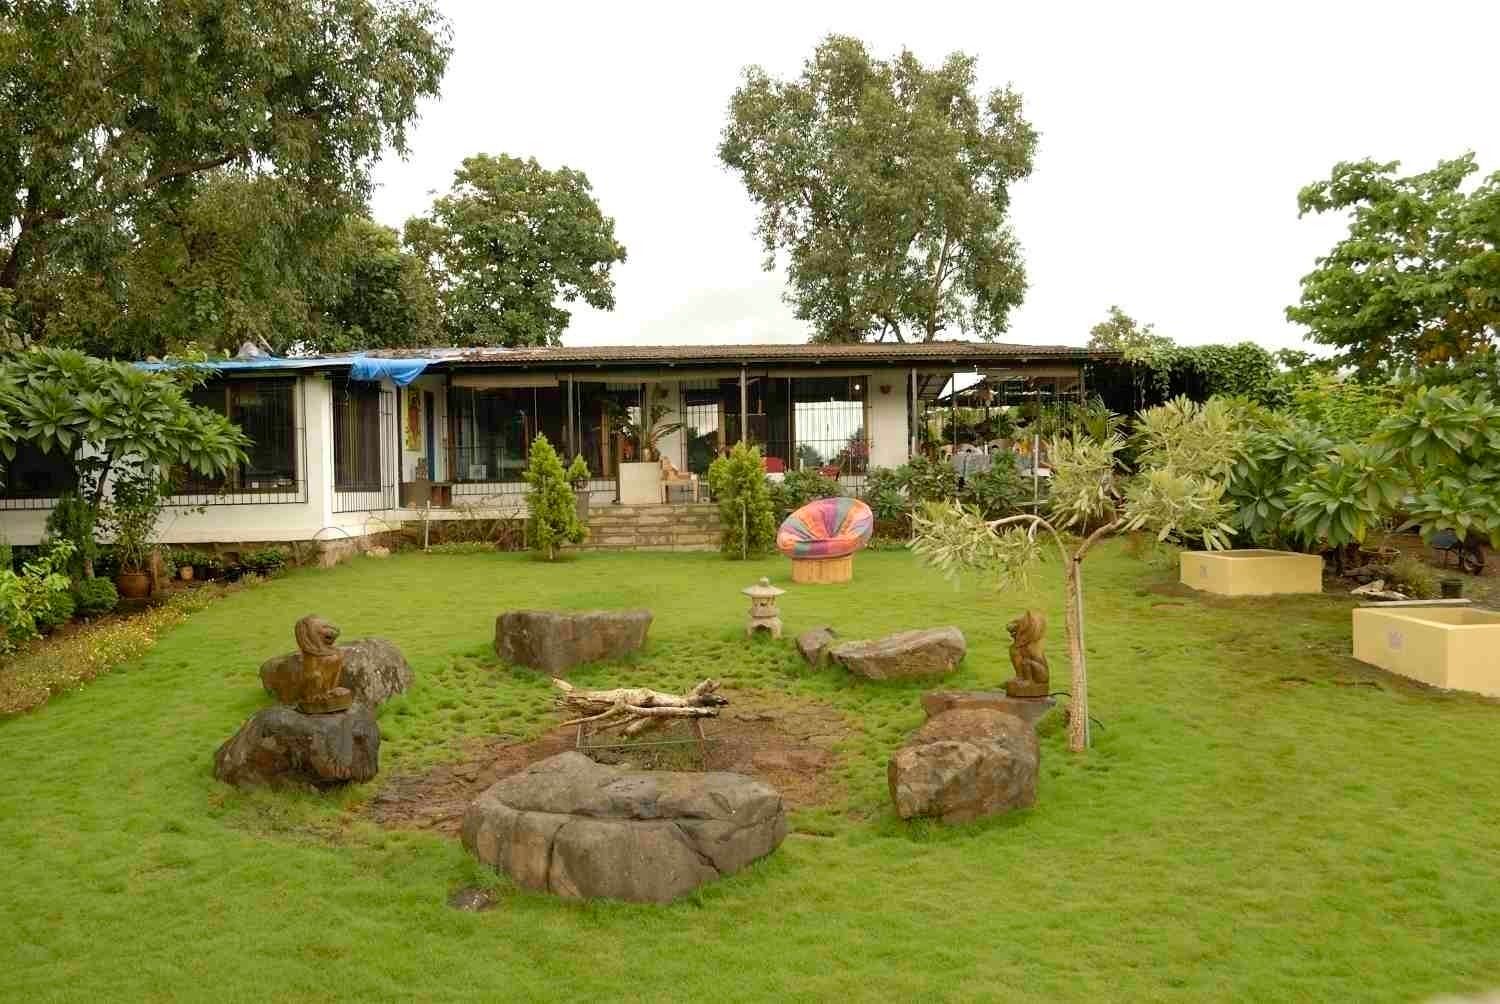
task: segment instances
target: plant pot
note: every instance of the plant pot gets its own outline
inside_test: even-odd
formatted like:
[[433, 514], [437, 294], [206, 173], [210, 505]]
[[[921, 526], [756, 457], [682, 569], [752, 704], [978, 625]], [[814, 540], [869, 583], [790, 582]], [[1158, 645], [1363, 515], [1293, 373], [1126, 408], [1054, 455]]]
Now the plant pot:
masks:
[[150, 577], [148, 573], [143, 571], [120, 571], [116, 576], [115, 583], [119, 594], [122, 598], [133, 599], [141, 599], [147, 597], [150, 592]]
[[1463, 580], [1455, 577], [1446, 577], [1439, 580], [1440, 592], [1442, 598], [1452, 599], [1461, 598], [1463, 591]]
[[620, 504], [625, 505], [646, 505], [659, 504], [661, 500], [661, 466], [659, 462], [633, 462], [619, 464], [619, 486]]
[[584, 487], [575, 487], [574, 491], [577, 516], [580, 522], [586, 524], [588, 521], [590, 509], [590, 492]]
[[195, 573], [192, 565], [183, 565], [178, 570], [179, 578], [183, 581], [193, 581]]

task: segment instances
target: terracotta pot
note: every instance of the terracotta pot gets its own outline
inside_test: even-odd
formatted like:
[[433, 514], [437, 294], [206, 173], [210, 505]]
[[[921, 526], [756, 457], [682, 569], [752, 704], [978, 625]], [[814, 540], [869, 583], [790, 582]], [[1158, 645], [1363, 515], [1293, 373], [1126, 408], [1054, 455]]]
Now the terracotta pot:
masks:
[[194, 567], [190, 565], [185, 565], [178, 568], [178, 573], [181, 580], [186, 581], [191, 581], [194, 577]]
[[145, 571], [122, 571], [117, 574], [115, 581], [120, 597], [131, 599], [139, 599], [148, 596], [150, 592], [150, 576]]

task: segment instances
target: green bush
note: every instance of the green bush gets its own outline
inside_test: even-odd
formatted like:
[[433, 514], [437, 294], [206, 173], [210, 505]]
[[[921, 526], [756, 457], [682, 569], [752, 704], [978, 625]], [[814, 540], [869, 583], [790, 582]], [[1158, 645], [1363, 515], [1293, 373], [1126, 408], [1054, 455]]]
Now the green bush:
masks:
[[786, 473], [781, 483], [770, 486], [775, 521], [779, 525], [792, 512], [811, 501], [817, 499], [840, 496], [843, 488], [837, 480], [826, 476], [814, 469], [805, 469]]
[[38, 557], [25, 563], [20, 574], [10, 569], [0, 569], [0, 627], [3, 631], [0, 648], [8, 650], [18, 643], [38, 636], [38, 625], [54, 616], [58, 608], [55, 604], [56, 594], [69, 592], [70, 582], [64, 570], [73, 557], [74, 549], [70, 541], [60, 540]]
[[1031, 499], [1031, 486], [1020, 476], [1014, 454], [1007, 451], [993, 452], [990, 469], [967, 478], [960, 494], [961, 502], [979, 510], [987, 519], [996, 519], [1015, 514]]
[[905, 522], [909, 517], [910, 505], [904, 492], [904, 479], [901, 471], [888, 468], [874, 468], [868, 472], [862, 498], [871, 509], [877, 523]]
[[77, 614], [86, 617], [100, 616], [113, 610], [118, 603], [119, 598], [116, 588], [112, 582], [107, 579], [96, 577], [79, 580], [73, 587], [73, 597]]
[[528, 513], [526, 536], [528, 546], [550, 561], [556, 558], [563, 543], [583, 543], [587, 531], [578, 517], [575, 496], [558, 454], [544, 435], [539, 434], [533, 442], [524, 478], [531, 487], [527, 495]]
[[48, 594], [36, 617], [36, 629], [43, 634], [48, 634], [72, 620], [76, 611], [76, 603], [71, 591], [59, 590]]
[[1437, 597], [1440, 592], [1438, 577], [1434, 570], [1421, 561], [1409, 556], [1404, 556], [1395, 560], [1390, 567], [1390, 579], [1389, 586], [1415, 599], [1429, 599]]
[[268, 547], [246, 552], [241, 556], [241, 565], [249, 571], [265, 576], [272, 575], [284, 568], [288, 561], [288, 553], [284, 548], [276, 547]]
[[728, 456], [716, 459], [707, 471], [710, 488], [719, 501], [720, 518], [723, 527], [721, 548], [727, 558], [740, 558], [765, 554], [774, 550], [776, 530], [772, 500], [766, 478], [760, 450], [741, 443], [735, 446]]
[[945, 458], [931, 458], [920, 456], [912, 459], [898, 471], [906, 488], [908, 501], [914, 509], [928, 502], [952, 501], [958, 493], [958, 476], [951, 463]]
[[44, 542], [49, 543], [62, 540], [69, 541], [75, 548], [65, 571], [74, 578], [82, 577], [86, 565], [91, 566], [98, 553], [98, 546], [95, 539], [95, 510], [75, 493], [65, 492], [58, 499], [46, 520]]

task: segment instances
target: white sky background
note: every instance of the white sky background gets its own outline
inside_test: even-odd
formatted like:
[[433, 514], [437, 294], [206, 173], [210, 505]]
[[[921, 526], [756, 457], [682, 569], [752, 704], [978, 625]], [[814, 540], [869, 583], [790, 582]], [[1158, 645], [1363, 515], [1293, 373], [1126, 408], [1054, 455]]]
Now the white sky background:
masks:
[[982, 87], [1014, 84], [1042, 138], [1032, 177], [1013, 191], [1013, 223], [1024, 250], [1030, 288], [1002, 341], [1081, 345], [1112, 302], [1184, 343], [1255, 341], [1272, 348], [1304, 344], [1282, 311], [1298, 297], [1298, 280], [1344, 231], [1335, 217], [1297, 219], [1296, 191], [1346, 159], [1400, 160], [1409, 172], [1473, 149], [1484, 173], [1500, 170], [1500, 2], [1137, 3], [921, 3], [601, 4], [451, 0], [443, 5], [455, 28], [455, 50], [439, 101], [426, 104], [405, 162], [390, 158], [376, 167], [375, 217], [392, 227], [425, 210], [465, 155], [501, 152], [584, 170], [629, 256], [616, 270], [617, 308], [606, 314], [577, 304], [564, 342], [571, 345], [804, 341], [808, 330], [782, 301], [784, 274], [762, 272], [753, 205], [714, 153], [742, 67], [756, 62], [778, 76], [795, 76], [822, 36], [834, 31], [859, 37], [880, 58], [908, 47], [929, 64], [958, 49], [977, 56]]

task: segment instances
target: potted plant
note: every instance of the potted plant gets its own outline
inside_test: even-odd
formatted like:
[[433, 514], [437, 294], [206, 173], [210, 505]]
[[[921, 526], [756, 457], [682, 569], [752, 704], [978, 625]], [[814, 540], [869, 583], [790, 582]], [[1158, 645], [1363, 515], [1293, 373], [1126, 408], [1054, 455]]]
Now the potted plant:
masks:
[[589, 516], [590, 496], [588, 485], [591, 473], [587, 464], [581, 455], [576, 455], [566, 472], [566, 477], [573, 489], [575, 496], [575, 504], [579, 520], [586, 524]]
[[666, 422], [662, 420], [673, 410], [665, 403], [653, 403], [644, 411], [644, 422], [633, 418], [625, 410], [616, 408], [614, 412], [614, 428], [616, 433], [626, 437], [636, 444], [641, 460], [636, 462], [621, 462], [619, 478], [620, 503], [627, 505], [653, 504], [661, 501], [661, 471], [658, 447], [662, 439], [684, 427], [682, 422]]
[[116, 585], [122, 597], [136, 599], [148, 596], [151, 590], [150, 566], [157, 524], [165, 503], [164, 484], [153, 471], [139, 469], [133, 472], [122, 473], [113, 480], [104, 522], [114, 539], [114, 551], [120, 567], [116, 575]]

